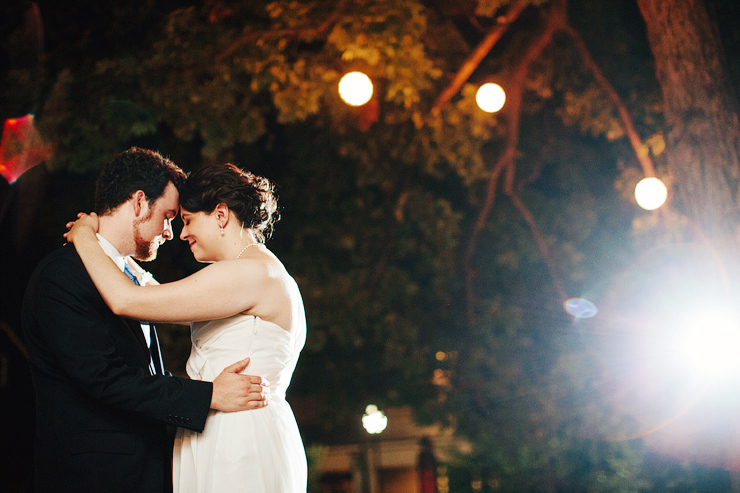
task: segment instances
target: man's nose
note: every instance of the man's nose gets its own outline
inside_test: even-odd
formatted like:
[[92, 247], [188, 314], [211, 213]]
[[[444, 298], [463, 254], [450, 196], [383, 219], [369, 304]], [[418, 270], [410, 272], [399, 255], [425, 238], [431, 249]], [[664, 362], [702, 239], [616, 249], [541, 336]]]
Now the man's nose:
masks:
[[170, 221], [165, 221], [165, 227], [162, 234], [162, 238], [166, 240], [169, 240], [173, 238], [173, 231], [172, 226]]

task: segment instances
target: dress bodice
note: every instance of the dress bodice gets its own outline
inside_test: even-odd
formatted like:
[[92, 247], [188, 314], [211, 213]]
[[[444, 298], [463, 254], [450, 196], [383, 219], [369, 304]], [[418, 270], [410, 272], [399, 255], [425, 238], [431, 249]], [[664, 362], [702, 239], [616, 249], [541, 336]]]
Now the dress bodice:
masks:
[[192, 350], [187, 365], [187, 373], [193, 379], [212, 381], [223, 369], [247, 357], [251, 358], [250, 363], [242, 373], [266, 378], [270, 385], [270, 393], [272, 397], [284, 397], [306, 337], [305, 326], [294, 332], [289, 332], [275, 324], [254, 316], [239, 314], [227, 318], [202, 322], [191, 323]]
[[228, 318], [191, 324], [192, 349], [186, 370], [191, 378], [211, 381], [225, 368], [247, 357], [251, 361], [242, 373], [264, 377], [270, 384], [270, 401], [267, 406], [258, 409], [227, 413], [211, 410], [202, 434], [181, 428], [176, 434], [173, 456], [173, 484], [175, 493], [205, 493], [218, 492], [241, 493], [293, 493], [306, 490], [307, 474], [307, 462], [299, 430], [291, 408], [284, 396], [306, 338], [305, 323], [292, 333], [262, 318], [238, 314]]

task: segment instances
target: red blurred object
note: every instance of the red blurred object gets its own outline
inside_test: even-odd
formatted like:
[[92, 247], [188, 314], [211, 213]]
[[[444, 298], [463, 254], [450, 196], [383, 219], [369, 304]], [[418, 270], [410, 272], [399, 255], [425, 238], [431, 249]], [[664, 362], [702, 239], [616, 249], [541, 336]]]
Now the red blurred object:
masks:
[[378, 120], [380, 111], [378, 100], [375, 98], [371, 98], [367, 103], [360, 108], [360, 112], [359, 125], [362, 132], [367, 131], [370, 127], [374, 123]]
[[0, 145], [0, 173], [10, 183], [15, 182], [24, 172], [48, 159], [53, 153], [52, 146], [44, 143], [34, 124], [34, 115], [29, 114], [22, 117], [5, 120]]
[[421, 437], [420, 442], [421, 449], [418, 458], [417, 464], [420, 478], [421, 493], [438, 493], [437, 476], [437, 462], [430, 437]]

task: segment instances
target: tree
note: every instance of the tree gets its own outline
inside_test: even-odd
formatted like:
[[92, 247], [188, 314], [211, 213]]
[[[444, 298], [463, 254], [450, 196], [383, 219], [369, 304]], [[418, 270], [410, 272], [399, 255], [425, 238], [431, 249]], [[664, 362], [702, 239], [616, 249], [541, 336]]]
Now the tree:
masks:
[[671, 172], [682, 179], [676, 181], [676, 187], [686, 214], [710, 239], [735, 244], [737, 235], [737, 199], [740, 153], [740, 128], [737, 96], [731, 83], [724, 49], [717, 26], [712, 20], [704, 2], [661, 2], [641, 0], [637, 2], [646, 22], [649, 41], [656, 63], [657, 77], [662, 89], [666, 122], [669, 129], [666, 149]]

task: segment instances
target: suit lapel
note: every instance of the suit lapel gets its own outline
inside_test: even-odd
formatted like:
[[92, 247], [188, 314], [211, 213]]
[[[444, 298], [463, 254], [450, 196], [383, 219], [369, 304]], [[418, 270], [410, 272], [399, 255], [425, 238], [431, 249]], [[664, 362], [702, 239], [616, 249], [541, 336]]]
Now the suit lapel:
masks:
[[143, 332], [142, 327], [139, 321], [134, 320], [127, 318], [121, 317], [122, 322], [129, 328], [139, 343], [143, 352], [144, 351], [148, 357], [149, 355], [149, 349], [145, 338]]

